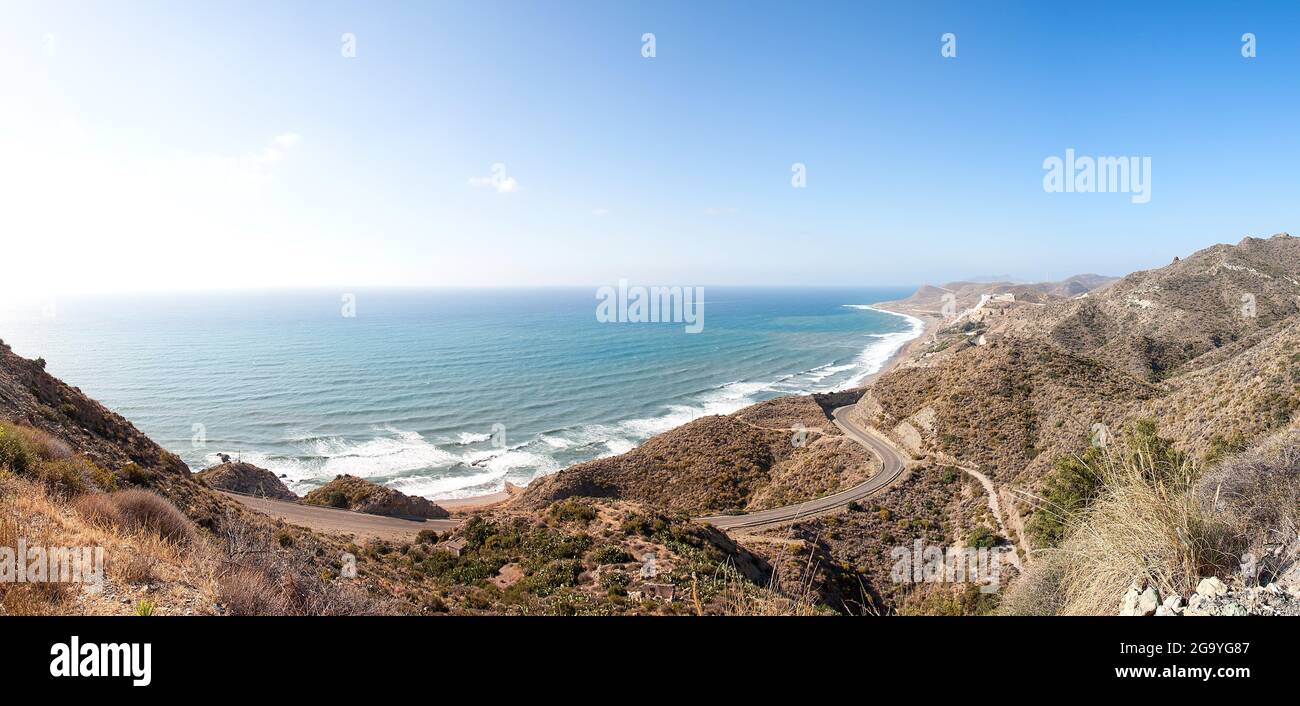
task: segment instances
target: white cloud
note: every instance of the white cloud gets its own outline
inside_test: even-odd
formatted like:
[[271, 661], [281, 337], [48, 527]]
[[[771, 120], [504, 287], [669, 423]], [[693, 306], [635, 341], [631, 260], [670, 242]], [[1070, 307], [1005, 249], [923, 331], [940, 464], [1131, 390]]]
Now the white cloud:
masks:
[[491, 187], [499, 194], [510, 194], [518, 191], [518, 183], [514, 177], [507, 176], [504, 164], [495, 162], [491, 167], [491, 176], [483, 177], [472, 177], [468, 180], [470, 185], [477, 188]]
[[593, 216], [602, 217], [609, 214], [609, 209], [605, 208], [596, 208], [591, 211]]

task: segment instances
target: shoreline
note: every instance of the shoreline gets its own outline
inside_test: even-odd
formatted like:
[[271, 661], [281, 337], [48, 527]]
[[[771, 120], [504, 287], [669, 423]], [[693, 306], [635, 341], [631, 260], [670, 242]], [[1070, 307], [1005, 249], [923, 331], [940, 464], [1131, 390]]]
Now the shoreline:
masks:
[[874, 310], [918, 320], [922, 325], [922, 329], [919, 334], [907, 340], [896, 350], [879, 370], [867, 376], [855, 389], [865, 387], [867, 383], [876, 377], [891, 370], [910, 356], [919, 345], [932, 338], [936, 333], [943, 320], [929, 315], [921, 315], [887, 309], [871, 305]]
[[[874, 378], [891, 370], [908, 357], [919, 344], [932, 337], [942, 320], [881, 308], [873, 304], [866, 307], [873, 310], [901, 317], [920, 324], [920, 330], [913, 336], [903, 341], [877, 370], [866, 374], [849, 386], [832, 392], [861, 389], [867, 386]], [[521, 486], [505, 481], [505, 489], [482, 495], [458, 498], [440, 499], [426, 498], [453, 513], [471, 512], [503, 504], [526, 490], [527, 485]], [[818, 394], [811, 392], [803, 392], [770, 398]]]
[[[919, 343], [933, 336], [936, 327], [941, 321], [930, 316], [920, 315], [884, 308], [874, 304], [862, 305], [844, 305], [876, 311], [905, 319], [912, 325], [911, 330], [882, 335], [887, 336], [908, 335], [899, 341], [885, 359], [871, 372], [861, 373], [843, 382], [839, 388], [824, 390], [810, 389], [778, 395], [768, 399], [777, 399], [781, 397], [834, 393], [862, 389], [869, 386], [876, 377], [893, 369], [910, 356]], [[523, 492], [527, 486], [504, 481], [504, 488], [486, 493], [459, 497], [441, 498], [417, 495], [434, 503], [453, 513], [468, 513], [504, 504]], [[639, 446], [650, 438], [668, 432], [705, 415], [701, 414], [655, 433], [633, 446]], [[870, 366], [880, 359], [875, 356], [867, 357], [871, 350], [870, 345], [863, 349], [858, 360]], [[751, 402], [731, 411], [715, 413], [724, 416], [734, 414], [740, 410], [761, 402]]]

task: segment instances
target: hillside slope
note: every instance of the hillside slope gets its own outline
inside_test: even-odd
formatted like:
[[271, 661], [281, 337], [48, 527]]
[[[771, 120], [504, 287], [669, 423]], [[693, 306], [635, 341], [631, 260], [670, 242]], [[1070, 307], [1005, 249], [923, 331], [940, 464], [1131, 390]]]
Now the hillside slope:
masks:
[[[255, 468], [221, 468], [194, 476], [180, 459], [155, 444], [126, 420], [45, 372], [41, 362], [20, 358], [0, 342], [0, 546], [103, 547], [105, 572], [102, 583], [0, 583], [0, 615], [26, 614], [295, 615], [391, 614], [658, 614], [751, 612], [757, 610], [808, 611], [815, 607], [790, 601], [771, 589], [769, 565], [714, 529], [636, 502], [570, 500], [528, 508], [496, 508], [474, 515], [453, 532], [422, 531], [401, 542], [318, 533], [249, 510], [206, 484], [205, 477], [282, 497], [285, 492], [274, 476]], [[446, 518], [448, 512], [426, 500], [375, 491], [379, 486], [344, 476], [332, 488], [365, 508]]]
[[849, 399], [842, 396], [792, 396], [759, 403], [727, 416], [706, 416], [652, 438], [626, 454], [581, 463], [532, 483], [519, 502], [523, 506], [538, 508], [568, 497], [579, 496], [633, 500], [669, 510], [695, 514], [739, 512], [764, 509], [824, 495], [861, 482], [879, 470], [879, 461], [856, 444], [844, 438], [828, 417], [831, 405]]
[[[1079, 453], [1091, 443], [1114, 435], [1134, 419], [1149, 418], [1180, 447], [1203, 457], [1226, 448], [1240, 449], [1292, 423], [1300, 406], [1300, 305], [1300, 240], [1282, 234], [1266, 239], [1248, 238], [1235, 245], [1217, 245], [1155, 270], [1138, 272], [1085, 295], [1033, 304], [1006, 302], [993, 316], [963, 311], [902, 365], [875, 380], [859, 408], [865, 422], [878, 425], [917, 453], [973, 464], [1011, 489], [1034, 493], [1056, 459]], [[1012, 509], [1028, 515], [1036, 508], [1020, 493]]]

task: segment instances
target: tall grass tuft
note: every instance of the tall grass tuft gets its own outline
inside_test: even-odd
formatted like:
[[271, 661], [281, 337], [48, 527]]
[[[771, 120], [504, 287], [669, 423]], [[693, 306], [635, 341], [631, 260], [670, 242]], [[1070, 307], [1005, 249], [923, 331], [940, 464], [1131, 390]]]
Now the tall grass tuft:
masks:
[[[1038, 551], [1036, 565], [1003, 607], [1006, 612], [1051, 612], [1063, 614], [1114, 614], [1125, 591], [1133, 582], [1154, 586], [1162, 596], [1191, 594], [1200, 578], [1235, 570], [1246, 541], [1230, 520], [1203, 503], [1198, 496], [1199, 464], [1156, 435], [1153, 422], [1141, 422], [1128, 432], [1121, 447], [1093, 455], [1088, 467], [1100, 480], [1098, 492], [1085, 509], [1060, 516], [1066, 532], [1058, 548]], [[1045, 506], [1040, 512], [1059, 511]]]

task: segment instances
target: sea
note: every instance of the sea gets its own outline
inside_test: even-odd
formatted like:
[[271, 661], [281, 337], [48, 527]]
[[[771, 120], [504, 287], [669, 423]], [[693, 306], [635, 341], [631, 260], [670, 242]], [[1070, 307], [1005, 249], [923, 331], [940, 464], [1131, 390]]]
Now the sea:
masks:
[[463, 498], [500, 491], [506, 481], [519, 485], [586, 460], [627, 452], [648, 438], [705, 415], [725, 414], [776, 396], [852, 388], [880, 369], [896, 350], [923, 331], [922, 321], [869, 306], [911, 293], [905, 288], [704, 288], [703, 325], [696, 333], [680, 322], [598, 321], [596, 289], [474, 289], [308, 290], [58, 298], [35, 307], [0, 310], [0, 337], [22, 356], [46, 360], [47, 370], [122, 415], [196, 471], [217, 463], [222, 453], [273, 471], [300, 495], [345, 472], [431, 499]]

